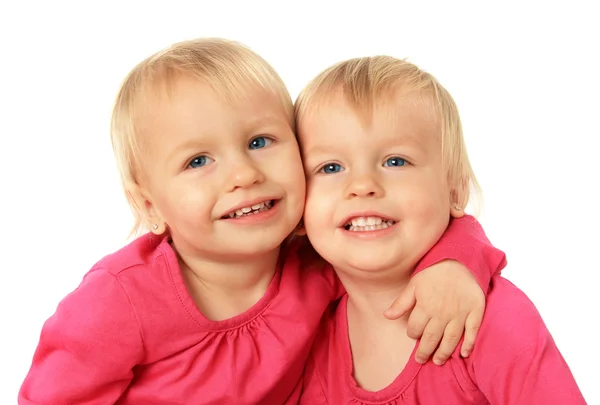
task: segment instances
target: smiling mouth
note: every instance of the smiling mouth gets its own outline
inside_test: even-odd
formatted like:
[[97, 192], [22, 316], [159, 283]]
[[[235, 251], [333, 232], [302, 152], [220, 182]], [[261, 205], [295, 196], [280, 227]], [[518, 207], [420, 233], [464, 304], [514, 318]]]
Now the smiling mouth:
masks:
[[270, 210], [275, 204], [277, 200], [269, 200], [247, 207], [237, 209], [223, 216], [221, 219], [234, 219], [254, 215]]
[[395, 221], [378, 217], [368, 216], [370, 217], [358, 217], [350, 219], [344, 226], [344, 230], [352, 232], [365, 232], [381, 230], [388, 228], [394, 225], [397, 222]]

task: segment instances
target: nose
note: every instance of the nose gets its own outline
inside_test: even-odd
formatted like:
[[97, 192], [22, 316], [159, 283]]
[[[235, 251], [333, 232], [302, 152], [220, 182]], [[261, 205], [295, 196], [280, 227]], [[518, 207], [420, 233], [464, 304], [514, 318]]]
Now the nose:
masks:
[[241, 156], [236, 159], [236, 162], [231, 169], [228, 180], [228, 187], [229, 191], [233, 191], [239, 188], [247, 188], [260, 183], [264, 182], [265, 178], [264, 174], [252, 159], [247, 156]]
[[381, 198], [384, 194], [384, 189], [377, 178], [376, 173], [360, 173], [351, 177], [346, 189], [346, 198], [352, 198], [359, 197], [363, 198], [367, 197], [374, 198]]

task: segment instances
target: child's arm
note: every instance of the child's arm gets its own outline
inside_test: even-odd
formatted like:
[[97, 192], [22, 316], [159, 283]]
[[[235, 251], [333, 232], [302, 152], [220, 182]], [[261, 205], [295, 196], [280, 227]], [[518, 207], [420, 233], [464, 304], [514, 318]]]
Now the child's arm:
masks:
[[474, 275], [481, 288], [486, 295], [488, 290], [491, 277], [498, 274], [507, 264], [505, 254], [491, 244], [479, 222], [473, 217], [465, 214], [462, 218], [452, 219], [447, 229], [435, 246], [422, 258], [413, 275], [413, 276], [435, 264], [445, 259], [452, 259], [460, 262]]
[[472, 381], [486, 397], [491, 405], [533, 404], [554, 405], [586, 405], [585, 401], [569, 368], [557, 347], [533, 303], [527, 298], [525, 294], [507, 280], [500, 277], [494, 277], [488, 300], [488, 305], [478, 338], [478, 343], [470, 358], [465, 360], [468, 372]]
[[39, 344], [34, 355], [32, 365], [19, 393], [18, 400], [19, 405], [44, 404], [62, 405], [71, 404], [114, 404], [127, 387], [133, 377], [132, 368], [140, 362], [144, 353], [142, 339], [134, 311], [126, 293], [116, 277], [103, 270], [92, 270], [84, 279], [80, 286], [61, 301], [55, 314], [45, 322]]
[[437, 243], [422, 259], [416, 269], [411, 281], [403, 293], [385, 315], [390, 318], [400, 317], [414, 307], [409, 318], [408, 329], [409, 335], [414, 338], [421, 338], [415, 357], [420, 362], [425, 362], [437, 348], [434, 358], [435, 364], [443, 364], [454, 351], [465, 331], [464, 341], [461, 350], [463, 356], [468, 356], [472, 350], [485, 308], [485, 297], [491, 276], [506, 266], [505, 254], [491, 245], [479, 223], [471, 216], [466, 215], [459, 219], [452, 219], [447, 230]]

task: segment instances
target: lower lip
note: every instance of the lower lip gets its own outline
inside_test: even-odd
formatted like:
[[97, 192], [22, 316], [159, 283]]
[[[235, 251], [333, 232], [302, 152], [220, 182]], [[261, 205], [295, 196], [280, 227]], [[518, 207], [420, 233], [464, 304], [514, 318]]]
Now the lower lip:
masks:
[[392, 233], [395, 229], [398, 223], [397, 222], [392, 225], [384, 229], [375, 230], [369, 231], [351, 231], [341, 228], [342, 233], [348, 236], [360, 239], [373, 239], [385, 237]]
[[241, 217], [235, 218], [229, 218], [221, 219], [227, 222], [238, 224], [253, 224], [265, 221], [273, 217], [278, 213], [280, 202], [282, 200], [277, 200], [269, 210], [263, 211], [257, 214], [247, 215]]

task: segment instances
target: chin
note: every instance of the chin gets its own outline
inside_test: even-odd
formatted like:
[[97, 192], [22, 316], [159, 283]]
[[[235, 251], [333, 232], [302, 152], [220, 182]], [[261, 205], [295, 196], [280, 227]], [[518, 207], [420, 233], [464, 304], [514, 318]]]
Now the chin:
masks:
[[231, 249], [225, 249], [220, 252], [221, 256], [229, 260], [253, 260], [270, 253], [274, 251], [279, 245], [263, 244], [257, 244], [249, 244], [241, 248]]
[[332, 262], [330, 261], [334, 268], [339, 269], [342, 271], [347, 272], [347, 271], [343, 269], [349, 269], [349, 271], [356, 274], [357, 270], [360, 273], [370, 273], [374, 274], [388, 270], [391, 266], [387, 262], [379, 261], [381, 260], [374, 261], [372, 257], [370, 258], [363, 257], [361, 258], [354, 258], [346, 256], [342, 258], [338, 258]]
[[259, 255], [268, 253], [276, 249], [281, 245], [282, 241], [278, 239], [272, 239], [266, 240], [256, 240], [250, 243], [246, 242], [244, 248], [239, 250], [244, 252], [245, 255], [252, 256]]
[[409, 264], [413, 262], [409, 257], [403, 256], [397, 252], [393, 252], [393, 254], [386, 255], [369, 254], [359, 254], [355, 256], [349, 255], [343, 258], [343, 268], [349, 268], [362, 273], [368, 273], [375, 275], [378, 273], [383, 273], [398, 272], [398, 275], [404, 275], [406, 268], [411, 268]]
[[348, 265], [352, 268], [361, 272], [370, 273], [374, 274], [383, 272], [389, 269], [390, 267], [389, 265], [381, 263], [374, 263], [371, 261], [359, 260], [361, 261], [348, 261]]

